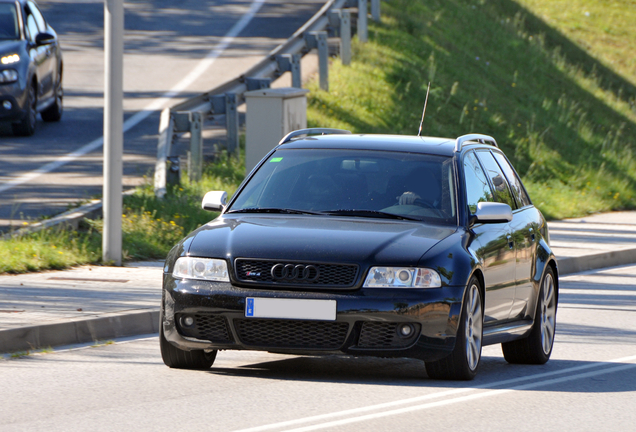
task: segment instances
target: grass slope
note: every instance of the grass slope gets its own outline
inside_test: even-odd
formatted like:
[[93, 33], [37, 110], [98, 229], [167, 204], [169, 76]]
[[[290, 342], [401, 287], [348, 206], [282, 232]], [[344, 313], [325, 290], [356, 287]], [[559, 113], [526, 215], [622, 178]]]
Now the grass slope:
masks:
[[521, 175], [535, 202], [549, 218], [573, 217], [600, 211], [635, 208], [636, 176], [636, 87], [622, 75], [618, 74], [513, 0], [391, 0], [382, 4], [382, 22], [370, 26], [370, 42], [363, 45], [355, 42], [352, 66], [345, 67], [336, 59], [330, 72], [330, 92], [319, 91], [317, 84], [312, 82], [308, 115], [310, 125], [347, 128], [355, 132], [416, 134], [428, 81], [433, 82], [423, 131], [425, 135], [454, 137], [467, 133], [476, 132], [494, 135]]

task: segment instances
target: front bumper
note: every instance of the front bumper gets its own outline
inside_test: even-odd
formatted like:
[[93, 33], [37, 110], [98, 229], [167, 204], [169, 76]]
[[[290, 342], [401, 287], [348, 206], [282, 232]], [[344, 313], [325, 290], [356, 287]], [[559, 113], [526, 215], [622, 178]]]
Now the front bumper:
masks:
[[[220, 349], [237, 350], [256, 350], [294, 354], [343, 354], [386, 357], [408, 357], [431, 361], [446, 357], [454, 347], [464, 287], [447, 287], [423, 290], [363, 289], [347, 292], [301, 291], [242, 288], [226, 283], [174, 279], [170, 274], [164, 274], [164, 284], [162, 308], [162, 323], [165, 339], [182, 350]], [[246, 297], [337, 300], [336, 321], [322, 321], [245, 318]], [[414, 332], [407, 337], [399, 335], [398, 328], [409, 323]], [[193, 318], [196, 323], [188, 328], [181, 319], [187, 316]]]
[[[0, 84], [0, 121], [8, 121], [10, 122], [22, 120], [24, 117], [26, 112], [24, 108], [26, 97], [25, 89], [21, 88], [18, 80], [16, 83]], [[6, 100], [11, 103], [11, 108], [9, 109], [4, 108], [3, 104]]]

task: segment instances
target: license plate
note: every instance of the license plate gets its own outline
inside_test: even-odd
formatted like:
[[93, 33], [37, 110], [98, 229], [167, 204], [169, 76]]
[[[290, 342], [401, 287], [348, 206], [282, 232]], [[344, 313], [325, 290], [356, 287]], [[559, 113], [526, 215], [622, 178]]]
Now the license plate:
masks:
[[264, 318], [297, 319], [316, 320], [325, 320], [334, 321], [336, 318], [336, 310], [337, 302], [334, 300], [316, 300], [294, 299], [262, 298], [246, 298], [245, 317]]

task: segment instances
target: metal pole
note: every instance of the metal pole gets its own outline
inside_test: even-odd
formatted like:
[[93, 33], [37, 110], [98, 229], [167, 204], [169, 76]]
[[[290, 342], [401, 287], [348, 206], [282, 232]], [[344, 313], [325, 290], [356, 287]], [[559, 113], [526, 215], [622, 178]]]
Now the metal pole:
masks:
[[171, 146], [173, 137], [174, 121], [171, 115], [170, 108], [166, 108], [161, 112], [159, 131], [159, 136], [157, 150], [157, 160], [155, 165], [154, 184], [154, 189], [156, 197], [161, 199], [166, 195], [167, 176], [167, 166], [168, 158], [171, 154]]
[[291, 67], [292, 83], [292, 87], [297, 88], [302, 88], [301, 62], [302, 55], [298, 54], [293, 54], [291, 57]]
[[364, 43], [368, 41], [368, 35], [367, 26], [368, 28], [367, 19], [368, 9], [367, 4], [367, 0], [358, 0], [358, 10], [357, 33], [359, 41]]
[[102, 247], [103, 253], [102, 258], [104, 262], [111, 262], [120, 267], [122, 259], [122, 176], [123, 166], [122, 162], [123, 146], [123, 50], [124, 16], [123, 0], [104, 0], [105, 58], [104, 118], [104, 157], [103, 212], [104, 222]]
[[202, 117], [200, 112], [190, 112], [190, 150], [189, 180], [193, 182], [201, 180], [202, 174], [202, 149], [203, 145], [202, 138]]
[[327, 32], [321, 31], [317, 33], [317, 44], [319, 59], [319, 84], [321, 89], [327, 92], [329, 88], [328, 79], [328, 51]]
[[350, 65], [351, 61], [351, 25], [350, 12], [347, 8], [340, 11], [340, 54], [342, 61], [342, 65]]
[[235, 93], [225, 93], [226, 135], [227, 133], [227, 150], [229, 154], [234, 154], [238, 155], [240, 150], [239, 147], [239, 114], [237, 109], [238, 105], [238, 95]]
[[380, 22], [380, 0], [371, 0], [371, 9], [372, 19], [377, 22]]

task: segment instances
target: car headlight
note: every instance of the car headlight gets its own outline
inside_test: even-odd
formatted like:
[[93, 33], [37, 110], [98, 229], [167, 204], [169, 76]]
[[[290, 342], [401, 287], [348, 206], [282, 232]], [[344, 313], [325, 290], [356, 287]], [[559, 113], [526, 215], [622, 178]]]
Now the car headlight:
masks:
[[173, 276], [177, 278], [194, 279], [205, 280], [210, 281], [229, 282], [228, 270], [226, 260], [188, 257], [179, 257], [174, 265]]
[[12, 69], [8, 69], [6, 70], [0, 71], [0, 83], [9, 83], [14, 82], [18, 80], [18, 73], [16, 70]]
[[16, 63], [20, 60], [20, 58], [18, 54], [14, 54], [10, 55], [4, 56], [0, 58], [0, 64], [5, 65]]
[[441, 279], [439, 275], [435, 270], [424, 268], [398, 267], [372, 267], [369, 272], [363, 287], [372, 288], [434, 288], [441, 287]]

